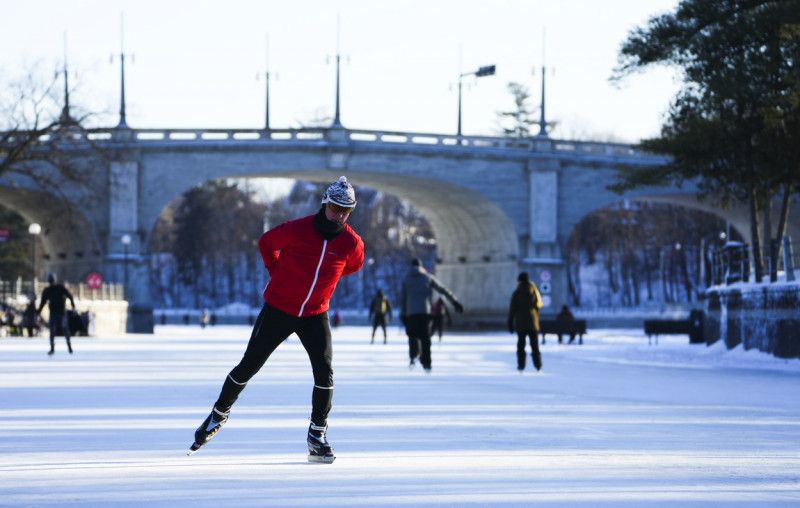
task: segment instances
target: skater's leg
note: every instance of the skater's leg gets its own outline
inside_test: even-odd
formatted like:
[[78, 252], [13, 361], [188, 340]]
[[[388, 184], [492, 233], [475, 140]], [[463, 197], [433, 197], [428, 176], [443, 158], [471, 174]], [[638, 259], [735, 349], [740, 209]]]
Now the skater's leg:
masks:
[[518, 370], [524, 370], [526, 365], [525, 344], [525, 332], [518, 331], [517, 334], [518, 335], [517, 350]]
[[421, 346], [420, 361], [424, 369], [429, 370], [431, 369], [431, 336], [426, 336], [421, 339]]
[[[412, 366], [415, 360], [418, 356], [424, 368], [429, 368], [430, 362], [430, 353], [429, 349], [430, 343], [431, 323], [430, 316], [423, 314], [414, 314], [406, 317], [406, 328], [409, 339], [409, 354]], [[425, 341], [428, 347], [427, 357], [425, 351]]]
[[57, 314], [51, 312], [49, 321], [50, 339], [50, 350], [48, 354], [50, 355], [54, 354], [54, 350], [55, 336], [57, 332], [58, 328], [59, 319]]
[[330, 325], [328, 314], [324, 313], [316, 316], [301, 319], [301, 324], [297, 331], [298, 336], [308, 355], [312, 368], [314, 383], [312, 394], [312, 405], [311, 420], [316, 426], [323, 427], [327, 426], [327, 417], [332, 405], [333, 389], [332, 349]]
[[312, 462], [332, 463], [335, 458], [333, 449], [326, 437], [328, 415], [332, 404], [333, 388], [332, 347], [329, 317], [327, 313], [303, 319], [297, 333], [307, 353], [312, 366], [314, 385], [312, 392], [312, 408], [307, 440], [309, 453], [308, 460]]
[[70, 330], [69, 315], [65, 314], [63, 318], [63, 326], [66, 342], [68, 347], [68, 351], [71, 355], [73, 352], [71, 342]]
[[[541, 370], [542, 366], [541, 356], [539, 348], [537, 342], [537, 331], [529, 332], [530, 342], [532, 350], [532, 358], [534, 365], [537, 370]], [[524, 343], [524, 336], [523, 341]]]
[[251, 377], [261, 368], [269, 356], [277, 347], [292, 332], [296, 318], [276, 310], [265, 304], [261, 311], [252, 331], [250, 339], [242, 360], [228, 375], [224, 382], [219, 396], [210, 414], [195, 432], [195, 442], [190, 449], [189, 454], [193, 453], [212, 438], [217, 433], [227, 420], [231, 408]]
[[415, 360], [419, 355], [420, 345], [419, 339], [412, 330], [408, 329], [407, 331], [409, 343], [409, 354], [410, 362], [413, 364]]
[[222, 412], [228, 412], [248, 381], [257, 373], [277, 347], [292, 333], [297, 319], [265, 304], [262, 309], [254, 325], [248, 345], [240, 363], [231, 370], [224, 383], [215, 407]]

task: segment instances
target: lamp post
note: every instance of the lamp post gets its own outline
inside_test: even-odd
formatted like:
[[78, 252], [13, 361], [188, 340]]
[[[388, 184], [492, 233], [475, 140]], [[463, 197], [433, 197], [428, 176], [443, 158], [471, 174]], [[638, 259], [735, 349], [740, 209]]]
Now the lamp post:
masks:
[[128, 233], [121, 236], [121, 243], [123, 244], [124, 254], [124, 295], [127, 300], [128, 273], [128, 247], [131, 242], [131, 237]]
[[377, 282], [375, 276], [375, 259], [371, 257], [367, 260], [370, 272], [370, 274], [372, 279], [373, 289], [373, 294], [377, 292], [378, 287], [377, 286]]
[[458, 115], [457, 136], [462, 136], [462, 80], [464, 76], [474, 75], [477, 77], [489, 76], [495, 74], [496, 66], [494, 65], [480, 67], [477, 71], [460, 74], [458, 84]]
[[698, 286], [703, 290], [707, 289], [706, 276], [706, 266], [707, 262], [705, 248], [706, 239], [712, 239], [716, 237], [720, 240], [725, 240], [728, 234], [724, 231], [720, 231], [709, 234], [701, 238], [700, 243], [700, 251], [699, 282]]
[[41, 232], [41, 226], [37, 223], [31, 223], [29, 226], [28, 231], [31, 236], [31, 252], [32, 274], [32, 287], [31, 291], [34, 296], [36, 293], [36, 267], [35, 244], [36, 238]]

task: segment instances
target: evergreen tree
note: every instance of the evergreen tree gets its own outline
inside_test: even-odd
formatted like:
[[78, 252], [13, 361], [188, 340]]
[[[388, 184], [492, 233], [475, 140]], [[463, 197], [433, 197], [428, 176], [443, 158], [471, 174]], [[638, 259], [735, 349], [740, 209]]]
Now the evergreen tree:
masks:
[[510, 125], [510, 127], [502, 127], [504, 136], [516, 138], [526, 138], [531, 136], [531, 126], [538, 125], [538, 121], [535, 117], [535, 111], [530, 109], [528, 102], [530, 95], [528, 88], [521, 84], [514, 82], [510, 82], [507, 86], [509, 92], [513, 95], [515, 108], [511, 111], [503, 112], [498, 113], [503, 124]]
[[771, 255], [777, 261], [780, 237], [785, 234], [791, 193], [798, 193], [800, 162], [797, 145], [800, 110], [800, 73], [797, 67], [800, 55], [800, 3], [792, 0], [682, 0], [674, 12], [651, 18], [647, 27], [633, 30], [620, 50], [620, 64], [615, 74], [615, 80], [654, 64], [670, 65], [682, 69], [685, 85], [674, 100], [660, 137], [642, 141], [642, 149], [672, 155], [672, 163], [644, 170], [621, 168], [619, 182], [610, 188], [619, 192], [641, 185], [681, 184], [689, 180], [697, 182], [700, 198], [708, 198], [723, 207], [734, 201], [747, 204], [750, 212], [750, 239], [755, 257], [757, 281], [763, 273], [761, 212], [765, 213], [764, 234], [772, 239], [771, 204], [776, 193], [784, 193], [775, 240], [768, 242], [773, 248]]

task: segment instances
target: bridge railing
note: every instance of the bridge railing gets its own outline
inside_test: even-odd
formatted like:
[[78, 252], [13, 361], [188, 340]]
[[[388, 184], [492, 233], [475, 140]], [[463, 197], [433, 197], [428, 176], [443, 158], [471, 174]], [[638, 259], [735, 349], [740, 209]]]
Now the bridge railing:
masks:
[[38, 139], [42, 142], [53, 141], [57, 135], [72, 142], [129, 142], [146, 144], [151, 142], [172, 143], [215, 142], [219, 143], [264, 142], [296, 142], [323, 141], [332, 139], [331, 132], [345, 133], [341, 139], [353, 143], [371, 143], [385, 145], [400, 144], [448, 148], [471, 148], [531, 152], [546, 152], [568, 155], [572, 157], [611, 156], [635, 157], [640, 156], [653, 157], [629, 144], [562, 140], [540, 137], [519, 138], [482, 136], [460, 136], [444, 134], [352, 129], [309, 128], [289, 129], [188, 129], [139, 129], [97, 128], [95, 129], [75, 130], [43, 135]]

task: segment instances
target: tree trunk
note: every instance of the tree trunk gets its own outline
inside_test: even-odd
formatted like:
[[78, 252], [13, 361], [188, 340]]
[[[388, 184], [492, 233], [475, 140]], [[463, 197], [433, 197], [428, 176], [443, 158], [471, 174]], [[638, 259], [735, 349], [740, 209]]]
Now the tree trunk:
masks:
[[792, 182], [787, 182], [784, 186], [781, 208], [779, 214], [779, 218], [775, 239], [775, 247], [772, 251], [773, 260], [772, 258], [773, 265], [776, 267], [776, 280], [777, 278], [777, 271], [778, 261], [781, 257], [782, 244], [783, 244], [782, 240], [786, 233], [790, 211]]
[[761, 275], [763, 267], [763, 262], [761, 252], [760, 229], [758, 200], [755, 186], [751, 181], [750, 185], [749, 200], [750, 226], [751, 247], [753, 252], [753, 259], [756, 282], [761, 282]]
[[691, 303], [694, 291], [693, 290], [692, 280], [689, 275], [688, 268], [688, 264], [687, 257], [690, 249], [681, 249], [679, 253], [679, 260], [681, 272], [681, 276], [683, 277], [683, 284], [686, 295], [687, 301]]
[[[765, 197], [764, 208], [764, 228], [763, 239], [766, 244], [763, 247], [762, 252], [767, 253], [768, 256], [769, 266], [765, 268], [764, 274], [766, 275], [768, 270], [770, 281], [774, 282], [777, 278], [777, 266], [773, 262], [773, 254], [774, 244], [772, 240], [772, 222], [773, 196], [769, 189]], [[775, 274], [775, 278], [773, 280], [773, 273]]]

